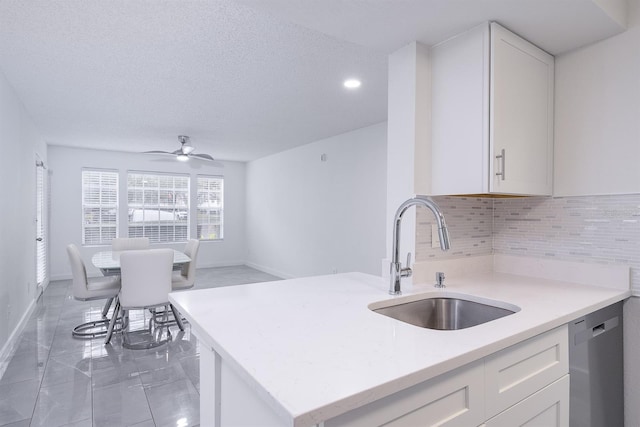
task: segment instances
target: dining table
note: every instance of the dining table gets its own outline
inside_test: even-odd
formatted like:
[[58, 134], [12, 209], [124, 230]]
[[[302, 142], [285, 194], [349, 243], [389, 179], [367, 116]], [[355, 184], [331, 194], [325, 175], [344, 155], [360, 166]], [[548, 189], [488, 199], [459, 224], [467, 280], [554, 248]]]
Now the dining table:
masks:
[[[120, 275], [120, 256], [123, 251], [113, 251], [109, 250], [107, 251], [102, 251], [95, 253], [92, 257], [92, 264], [101, 270], [102, 274], [106, 276], [115, 275]], [[191, 261], [191, 258], [183, 252], [173, 249], [173, 270], [179, 270], [182, 266], [182, 265]]]

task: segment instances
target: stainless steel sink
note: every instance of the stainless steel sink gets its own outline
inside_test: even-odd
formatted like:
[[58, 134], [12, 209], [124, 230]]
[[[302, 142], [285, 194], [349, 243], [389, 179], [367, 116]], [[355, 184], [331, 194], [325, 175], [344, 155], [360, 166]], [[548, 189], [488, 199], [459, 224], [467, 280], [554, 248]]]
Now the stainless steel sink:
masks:
[[473, 301], [452, 297], [434, 297], [378, 308], [371, 308], [374, 312], [420, 327], [441, 330], [458, 330], [478, 325], [513, 314], [520, 309], [514, 306], [510, 309]]

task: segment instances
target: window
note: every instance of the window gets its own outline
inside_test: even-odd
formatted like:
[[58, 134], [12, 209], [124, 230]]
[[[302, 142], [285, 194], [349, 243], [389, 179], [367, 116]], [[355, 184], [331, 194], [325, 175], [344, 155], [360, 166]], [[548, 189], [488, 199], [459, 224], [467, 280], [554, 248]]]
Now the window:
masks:
[[217, 240], [223, 238], [223, 187], [224, 179], [221, 177], [198, 176], [197, 181], [197, 196], [198, 204], [197, 227], [197, 237], [201, 240]]
[[113, 171], [95, 170], [82, 170], [82, 204], [83, 214], [82, 243], [85, 245], [96, 245], [109, 244], [113, 238], [117, 237], [118, 221], [118, 173]]
[[153, 174], [140, 172], [129, 172], [127, 184], [128, 192], [128, 237], [148, 237], [151, 243], [170, 242], [185, 242], [189, 237], [189, 176], [183, 175]]

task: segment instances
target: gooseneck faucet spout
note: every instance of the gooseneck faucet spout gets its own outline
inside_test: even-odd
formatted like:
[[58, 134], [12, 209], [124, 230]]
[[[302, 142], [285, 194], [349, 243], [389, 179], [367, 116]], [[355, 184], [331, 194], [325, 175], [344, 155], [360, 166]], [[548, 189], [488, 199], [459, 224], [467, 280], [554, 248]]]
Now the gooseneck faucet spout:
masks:
[[402, 203], [396, 212], [394, 219], [392, 250], [392, 260], [390, 266], [390, 286], [389, 293], [392, 295], [401, 295], [401, 278], [412, 276], [412, 270], [410, 267], [410, 253], [407, 260], [407, 266], [403, 268], [399, 258], [400, 236], [401, 222], [403, 215], [410, 206], [422, 206], [428, 208], [434, 215], [437, 223], [441, 249], [446, 252], [450, 247], [448, 231], [443, 213], [435, 202], [430, 197], [417, 195], [413, 198], [409, 199]]

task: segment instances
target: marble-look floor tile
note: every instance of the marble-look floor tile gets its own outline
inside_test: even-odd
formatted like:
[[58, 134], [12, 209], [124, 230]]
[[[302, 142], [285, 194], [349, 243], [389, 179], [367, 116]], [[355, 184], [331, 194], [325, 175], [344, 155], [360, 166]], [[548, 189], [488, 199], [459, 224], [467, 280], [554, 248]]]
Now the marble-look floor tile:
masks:
[[39, 320], [26, 325], [22, 333], [23, 340], [28, 340], [38, 345], [49, 349], [54, 338], [57, 325], [57, 319], [55, 320]]
[[183, 358], [179, 361], [184, 371], [187, 376], [191, 381], [199, 393], [200, 391], [200, 366], [199, 364], [200, 360], [200, 356], [191, 356], [193, 357]]
[[93, 420], [94, 427], [126, 426], [136, 424], [151, 419], [151, 414], [145, 393], [139, 378], [135, 378], [120, 383], [104, 387], [99, 387], [94, 389], [93, 394], [94, 403]]
[[72, 353], [86, 357], [91, 357], [92, 340], [72, 338], [71, 330], [63, 332], [57, 331], [52, 344], [50, 352], [50, 356], [53, 357], [65, 354]]
[[92, 427], [93, 423], [91, 418], [90, 418], [78, 421], [67, 424], [66, 425], [60, 427]]
[[[159, 348], [145, 351], [123, 349], [121, 335], [115, 334], [110, 345], [104, 345], [102, 338], [83, 340], [73, 338], [70, 331], [81, 322], [100, 319], [105, 300], [82, 302], [74, 299], [70, 280], [51, 282], [38, 302], [6, 367], [6, 372], [0, 380], [0, 424], [4, 427], [48, 426], [79, 427], [92, 427], [99, 424], [119, 427], [132, 424], [139, 427], [168, 426], [199, 426], [199, 365], [200, 343], [192, 334], [188, 323], [184, 332], [180, 332], [176, 326], [171, 326], [173, 341]], [[275, 280], [279, 278], [243, 266], [197, 270], [196, 289]], [[106, 395], [129, 396], [126, 402], [120, 399], [120, 409], [112, 411], [105, 407]], [[132, 313], [132, 320], [140, 325], [148, 325], [149, 312]], [[121, 414], [119, 419], [110, 422], [111, 413]]]
[[31, 425], [33, 427], [39, 426], [46, 427], [57, 427], [62, 426], [91, 418], [92, 414], [92, 410], [91, 387], [90, 378], [83, 376], [75, 381], [65, 383], [48, 387], [41, 387], [36, 404]]
[[152, 419], [149, 419], [137, 424], [130, 426], [131, 427], [157, 427]]
[[154, 386], [145, 389], [147, 397], [156, 426], [161, 427], [174, 427], [177, 425], [194, 426], [200, 423], [199, 416], [199, 394], [195, 388], [188, 379], [184, 379], [171, 383]]
[[112, 385], [131, 380], [139, 377], [139, 373], [135, 364], [133, 361], [128, 361], [119, 366], [92, 371], [92, 385], [94, 388]]
[[75, 353], [69, 353], [49, 358], [42, 382], [43, 387], [60, 384], [71, 381], [76, 381], [80, 376], [91, 377], [91, 371], [92, 359]]
[[105, 351], [100, 351], [97, 347], [92, 350], [92, 367], [93, 371], [111, 368], [116, 368], [125, 367], [132, 364], [135, 368], [135, 359], [131, 351], [123, 348], [114, 349], [111, 345], [102, 345], [101, 348]]
[[29, 417], [28, 419], [22, 420], [17, 422], [4, 425], [1, 426], [3, 427], [30, 427], [31, 420]]
[[32, 380], [41, 380], [45, 369], [46, 359], [41, 357], [36, 353], [26, 353], [22, 354], [15, 354], [9, 363], [4, 374], [0, 380], [0, 385]]
[[139, 372], [143, 372], [152, 371], [167, 367], [174, 364], [179, 364], [180, 359], [176, 356], [167, 351], [148, 354], [143, 357], [139, 357], [135, 358], [135, 362]]
[[155, 386], [174, 382], [180, 380], [188, 379], [188, 378], [181, 365], [182, 364], [177, 363], [159, 369], [142, 372], [140, 374], [140, 378], [144, 387], [147, 388], [151, 386]]
[[21, 382], [4, 385], [0, 385], [0, 426], [7, 424], [21, 421], [26, 419], [30, 421], [36, 401], [40, 384], [40, 380], [29, 380]]
[[50, 345], [43, 344], [37, 341], [32, 339], [23, 332], [22, 338], [19, 342], [14, 351], [14, 355], [36, 355], [40, 360], [46, 361], [49, 356], [50, 349]]

